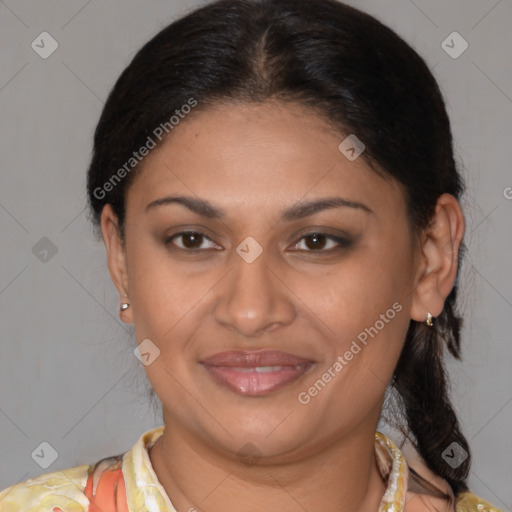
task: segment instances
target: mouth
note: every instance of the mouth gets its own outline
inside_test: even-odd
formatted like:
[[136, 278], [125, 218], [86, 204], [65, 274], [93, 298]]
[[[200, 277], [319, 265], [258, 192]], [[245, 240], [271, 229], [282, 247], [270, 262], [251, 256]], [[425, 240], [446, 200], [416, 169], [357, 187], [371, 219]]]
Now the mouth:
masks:
[[205, 359], [201, 363], [215, 382], [239, 394], [250, 396], [260, 396], [265, 395], [291, 384], [299, 379], [313, 367], [314, 361], [280, 351], [230, 351], [216, 354]]

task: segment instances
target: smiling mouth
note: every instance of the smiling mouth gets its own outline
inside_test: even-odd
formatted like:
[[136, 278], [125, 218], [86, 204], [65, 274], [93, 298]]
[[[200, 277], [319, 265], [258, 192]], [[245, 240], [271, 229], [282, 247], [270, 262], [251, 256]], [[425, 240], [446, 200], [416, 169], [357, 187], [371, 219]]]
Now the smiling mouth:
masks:
[[250, 396], [261, 396], [282, 388], [298, 380], [314, 365], [314, 361], [280, 351], [233, 351], [220, 353], [205, 359], [201, 363], [215, 382], [239, 394]]

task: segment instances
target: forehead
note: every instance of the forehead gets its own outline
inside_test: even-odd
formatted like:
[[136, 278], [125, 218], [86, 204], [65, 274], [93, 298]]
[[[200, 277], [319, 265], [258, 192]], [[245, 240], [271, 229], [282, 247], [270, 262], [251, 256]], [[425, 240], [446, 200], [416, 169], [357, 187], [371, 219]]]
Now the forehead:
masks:
[[174, 128], [169, 137], [146, 157], [128, 192], [127, 209], [133, 207], [142, 209], [150, 202], [164, 195], [178, 192], [200, 197], [235, 208], [276, 208], [317, 197], [337, 194], [350, 199], [373, 204], [372, 208], [403, 207], [404, 200], [395, 180], [385, 180], [370, 169], [361, 157], [351, 162], [338, 148], [346, 136], [335, 129], [317, 113], [298, 104], [268, 103], [259, 104], [223, 104], [195, 112]]

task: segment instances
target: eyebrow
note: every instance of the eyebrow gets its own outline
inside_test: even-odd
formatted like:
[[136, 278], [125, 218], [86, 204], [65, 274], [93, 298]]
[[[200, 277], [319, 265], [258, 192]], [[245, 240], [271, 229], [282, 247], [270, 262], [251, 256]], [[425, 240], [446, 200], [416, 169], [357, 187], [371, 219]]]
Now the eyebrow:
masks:
[[[325, 197], [310, 201], [298, 203], [288, 208], [281, 213], [280, 220], [285, 221], [290, 221], [310, 216], [322, 210], [343, 207], [347, 207], [360, 210], [369, 213], [375, 213], [369, 207], [360, 202], [350, 200], [340, 197]], [[187, 196], [166, 196], [153, 201], [146, 206], [145, 211], [146, 213], [155, 207], [177, 203], [184, 206], [193, 212], [201, 216], [212, 219], [225, 220], [227, 216], [223, 209], [216, 207], [206, 200], [196, 198]]]

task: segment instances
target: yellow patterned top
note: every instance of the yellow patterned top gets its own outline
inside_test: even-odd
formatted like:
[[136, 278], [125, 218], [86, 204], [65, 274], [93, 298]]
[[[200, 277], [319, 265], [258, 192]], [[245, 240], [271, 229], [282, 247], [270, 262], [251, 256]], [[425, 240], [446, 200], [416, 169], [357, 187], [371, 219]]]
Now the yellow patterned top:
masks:
[[[149, 456], [149, 449], [163, 433], [165, 427], [161, 426], [143, 433], [132, 448], [123, 454], [102, 459], [94, 464], [75, 467], [42, 475], [11, 486], [0, 492], [0, 512], [177, 512], [154, 472]], [[427, 509], [420, 495], [408, 490], [409, 469], [402, 453], [392, 440], [380, 432], [375, 432], [375, 447], [379, 469], [387, 484], [378, 512], [400, 512], [407, 506], [406, 511], [423, 510]], [[503, 512], [471, 493], [467, 492], [460, 495], [456, 504], [456, 512]]]

